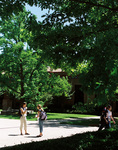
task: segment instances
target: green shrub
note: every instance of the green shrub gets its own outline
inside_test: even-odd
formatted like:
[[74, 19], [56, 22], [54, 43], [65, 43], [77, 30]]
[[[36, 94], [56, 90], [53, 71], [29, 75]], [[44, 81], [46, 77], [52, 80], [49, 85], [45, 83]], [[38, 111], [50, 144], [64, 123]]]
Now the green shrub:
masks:
[[72, 111], [70, 112], [75, 113], [81, 113], [92, 114], [101, 115], [102, 109], [106, 106], [104, 105], [99, 105], [96, 103], [95, 105], [93, 102], [89, 103], [86, 103], [84, 104], [80, 102], [72, 106]]

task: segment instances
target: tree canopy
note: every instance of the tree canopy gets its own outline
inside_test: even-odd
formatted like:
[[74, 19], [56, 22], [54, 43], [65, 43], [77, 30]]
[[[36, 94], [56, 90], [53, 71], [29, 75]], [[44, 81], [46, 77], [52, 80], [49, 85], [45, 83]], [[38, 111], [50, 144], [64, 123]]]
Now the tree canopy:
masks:
[[[47, 59], [54, 63], [56, 68], [60, 67], [65, 69], [72, 68], [76, 70], [80, 75], [80, 80], [83, 84], [83, 88], [85, 91], [94, 92], [99, 96], [104, 96], [108, 99], [112, 98], [117, 88], [118, 80], [117, 72], [118, 64], [118, 11], [118, 0], [111, 1], [113, 0], [17, 0], [19, 1], [14, 0], [7, 2], [1, 2], [2, 7], [1, 8], [4, 15], [7, 16], [5, 10], [11, 5], [13, 9], [9, 11], [12, 12], [17, 10], [17, 7], [13, 7], [16, 5], [20, 8], [27, 3], [32, 6], [33, 5], [39, 6], [43, 9], [53, 10], [52, 14], [45, 14], [43, 22], [36, 23], [35, 17], [30, 16], [26, 26], [29, 31], [32, 31], [33, 35], [31, 38], [30, 46], [35, 49], [39, 48], [43, 50]], [[83, 62], [86, 66], [80, 73], [78, 68], [78, 64], [83, 65]]]
[[65, 94], [66, 98], [71, 90], [71, 86], [68, 82], [68, 78], [60, 78], [60, 77], [53, 74], [48, 73], [47, 69], [49, 64], [48, 61], [43, 60], [43, 51], [39, 49], [33, 49], [28, 45], [28, 41], [29, 39], [32, 35], [33, 34], [26, 29], [25, 28], [25, 21], [27, 20], [30, 13], [24, 10], [23, 12], [19, 12], [19, 15], [14, 15], [10, 18], [6, 20], [1, 20], [0, 29], [1, 36], [0, 43], [0, 50], [1, 48], [2, 52], [0, 55], [0, 91], [6, 92], [13, 95], [18, 99], [22, 101], [25, 100], [30, 103], [34, 105], [40, 101], [44, 101], [48, 100], [52, 98], [52, 96], [60, 96]]

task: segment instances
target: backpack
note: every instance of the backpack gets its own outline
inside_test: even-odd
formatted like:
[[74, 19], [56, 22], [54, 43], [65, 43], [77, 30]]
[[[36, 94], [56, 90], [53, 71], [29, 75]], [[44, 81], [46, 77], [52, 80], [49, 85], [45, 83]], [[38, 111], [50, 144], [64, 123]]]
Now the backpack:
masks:
[[40, 116], [41, 121], [42, 120], [46, 120], [47, 119], [47, 115], [45, 111], [41, 111]]

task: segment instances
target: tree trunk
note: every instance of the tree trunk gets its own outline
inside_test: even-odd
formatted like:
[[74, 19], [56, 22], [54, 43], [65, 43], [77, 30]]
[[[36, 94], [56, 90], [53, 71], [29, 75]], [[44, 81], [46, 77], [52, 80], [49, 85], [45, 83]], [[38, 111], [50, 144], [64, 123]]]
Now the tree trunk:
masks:
[[20, 63], [21, 61], [20, 66], [20, 73], [21, 83], [20, 81], [21, 89], [21, 99], [20, 99], [22, 103], [24, 100], [22, 97], [25, 93], [24, 86], [24, 80], [23, 71], [22, 60], [20, 58]]

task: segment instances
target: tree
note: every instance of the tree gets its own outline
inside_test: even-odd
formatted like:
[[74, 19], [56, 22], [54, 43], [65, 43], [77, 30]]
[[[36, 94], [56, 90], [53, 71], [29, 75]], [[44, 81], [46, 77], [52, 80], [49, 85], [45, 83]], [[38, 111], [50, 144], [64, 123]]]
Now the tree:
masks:
[[0, 90], [4, 92], [6, 92], [15, 96], [15, 98], [19, 99], [21, 101], [26, 100], [27, 102], [33, 104], [30, 106], [35, 106], [38, 102], [42, 100], [44, 102], [52, 98], [52, 96], [59, 95], [57, 96], [63, 95], [68, 96], [69, 93], [71, 89], [71, 85], [68, 83], [68, 79], [66, 78], [61, 78], [58, 76], [56, 76], [47, 72], [48, 61], [43, 60], [43, 51], [40, 49], [33, 49], [28, 45], [28, 41], [32, 35], [32, 32], [27, 32], [29, 31], [25, 29], [25, 23], [29, 16], [30, 12], [26, 12], [25, 9], [22, 13], [20, 11], [18, 15], [12, 15], [12, 17], [6, 20], [1, 20], [0, 31], [1, 34], [0, 45], [2, 52], [0, 55]]
[[[29, 21], [27, 26], [29, 30], [33, 31], [33, 37], [31, 38], [34, 44], [30, 43], [30, 47], [36, 48], [39, 46], [45, 53], [45, 54], [51, 61], [53, 60], [55, 67], [68, 68], [70, 67], [74, 69], [80, 64], [84, 62], [88, 64], [86, 68], [82, 72], [81, 70], [80, 79], [83, 85], [83, 90], [97, 93], [99, 101], [101, 97], [108, 99], [112, 99], [117, 88], [118, 80], [117, 72], [118, 64], [117, 58], [118, 59], [118, 27], [117, 17], [118, 9], [118, 4], [117, 0], [112, 1], [112, 0], [107, 1], [99, 0], [39, 0], [35, 1], [31, 0], [31, 1], [22, 0], [22, 2], [27, 3], [30, 5], [36, 4], [43, 9], [45, 8], [54, 10], [52, 14], [46, 14], [45, 17], [46, 17], [42, 23], [37, 23], [36, 28], [32, 28], [35, 20], [31, 17], [30, 21]], [[2, 2], [3, 8], [5, 8], [9, 5]], [[37, 31], [41, 28], [41, 34]], [[13, 6], [16, 5], [12, 3]]]
[[[46, 14], [44, 21], [39, 26], [43, 26], [42, 30], [41, 35], [34, 34], [34, 38], [35, 42], [40, 44], [38, 44], [42, 50], [49, 54], [48, 57], [50, 57], [50, 53], [53, 61], [56, 67], [60, 67], [65, 69], [72, 68], [76, 70], [76, 73], [80, 74], [79, 78], [83, 86], [83, 90], [89, 94], [96, 93], [98, 101], [109, 100], [115, 98], [115, 92], [117, 88], [118, 82], [117, 70], [118, 66], [117, 60], [118, 58], [118, 42], [117, 44], [118, 39], [117, 12], [118, 11], [117, 6], [117, 1], [111, 1], [108, 2], [104, 1], [83, 1], [75, 0], [77, 1], [70, 0], [72, 1], [63, 1], [63, 3], [56, 1], [54, 6], [52, 1], [47, 1], [41, 2], [41, 7], [44, 8], [54, 9], [54, 12], [51, 14]], [[77, 68], [79, 64], [83, 65], [83, 63], [88, 65], [80, 72]], [[46, 2], [50, 3], [46, 6]], [[36, 48], [36, 44], [32, 46]], [[31, 30], [33, 28], [28, 28]]]

